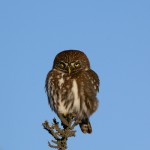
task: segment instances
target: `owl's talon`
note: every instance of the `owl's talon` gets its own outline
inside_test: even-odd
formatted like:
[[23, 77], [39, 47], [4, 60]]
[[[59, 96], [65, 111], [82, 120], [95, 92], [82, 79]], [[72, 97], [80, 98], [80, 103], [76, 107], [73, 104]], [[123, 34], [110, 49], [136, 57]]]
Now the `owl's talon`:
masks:
[[63, 125], [68, 126], [69, 126], [68, 122], [65, 118], [64, 115], [63, 115], [59, 113], [57, 114], [61, 121]]

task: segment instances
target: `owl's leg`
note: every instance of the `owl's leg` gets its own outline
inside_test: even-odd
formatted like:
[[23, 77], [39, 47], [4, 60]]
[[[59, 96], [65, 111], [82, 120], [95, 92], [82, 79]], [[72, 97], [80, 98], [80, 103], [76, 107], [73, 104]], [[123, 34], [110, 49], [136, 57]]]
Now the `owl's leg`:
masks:
[[79, 124], [82, 132], [85, 133], [90, 133], [88, 134], [92, 133], [92, 128], [90, 122], [88, 118], [84, 118], [86, 119], [82, 119], [81, 123]]

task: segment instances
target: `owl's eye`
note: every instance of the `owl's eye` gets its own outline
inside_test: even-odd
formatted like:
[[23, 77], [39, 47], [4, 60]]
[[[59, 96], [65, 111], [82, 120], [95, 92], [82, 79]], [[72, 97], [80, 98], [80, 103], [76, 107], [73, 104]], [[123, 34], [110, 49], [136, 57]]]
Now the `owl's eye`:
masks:
[[80, 67], [80, 63], [76, 63], [74, 64], [75, 68], [76, 68]]
[[61, 69], [65, 68], [65, 65], [62, 61], [60, 64], [59, 62], [59, 66]]

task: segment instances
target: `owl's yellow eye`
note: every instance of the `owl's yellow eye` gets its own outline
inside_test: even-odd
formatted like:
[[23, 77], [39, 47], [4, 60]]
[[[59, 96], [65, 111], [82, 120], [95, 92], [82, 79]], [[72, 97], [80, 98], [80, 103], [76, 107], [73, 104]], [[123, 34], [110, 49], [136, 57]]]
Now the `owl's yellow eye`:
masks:
[[77, 68], [80, 67], [80, 63], [76, 63], [73, 65]]
[[61, 69], [65, 68], [65, 65], [62, 61], [59, 65]]

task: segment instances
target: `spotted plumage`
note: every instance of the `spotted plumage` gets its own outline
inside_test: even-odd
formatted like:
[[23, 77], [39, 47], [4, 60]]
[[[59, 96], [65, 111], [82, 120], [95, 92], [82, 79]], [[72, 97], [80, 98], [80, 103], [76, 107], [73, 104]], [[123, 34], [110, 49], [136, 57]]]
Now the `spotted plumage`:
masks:
[[48, 101], [52, 110], [59, 116], [59, 114], [65, 115], [65, 116], [72, 113], [75, 113], [82, 122], [80, 123], [80, 127], [83, 133], [90, 133], [92, 132], [92, 128], [89, 121], [89, 117], [95, 112], [98, 106], [98, 101], [96, 97], [96, 95], [99, 89], [99, 79], [97, 75], [94, 71], [90, 69], [90, 64], [88, 59], [86, 55], [82, 52], [78, 50], [65, 50], [56, 55], [54, 61], [52, 70], [48, 73], [46, 80], [46, 86], [45, 84], [47, 94], [48, 96]]

